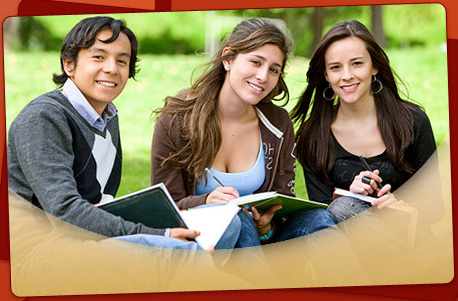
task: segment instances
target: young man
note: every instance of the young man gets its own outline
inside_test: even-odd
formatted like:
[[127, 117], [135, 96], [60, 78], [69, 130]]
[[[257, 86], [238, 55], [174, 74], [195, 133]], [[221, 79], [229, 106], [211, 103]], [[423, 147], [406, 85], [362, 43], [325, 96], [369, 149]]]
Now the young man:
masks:
[[[137, 51], [138, 45], [135, 35], [122, 21], [107, 17], [94, 17], [82, 20], [66, 35], [61, 50], [61, 62], [62, 74], [54, 76], [54, 82], [62, 88], [45, 94], [30, 102], [20, 113], [12, 123], [9, 131], [7, 156], [8, 162], [8, 177], [9, 187], [19, 195], [50, 214], [79, 227], [107, 236], [157, 246], [175, 248], [198, 249], [197, 243], [188, 242], [198, 235], [197, 231], [179, 228], [169, 229], [155, 229], [127, 221], [95, 207], [94, 204], [114, 198], [120, 183], [122, 158], [117, 111], [113, 101], [123, 90], [128, 79], [136, 75]], [[220, 248], [232, 248], [238, 236], [237, 222], [233, 222], [231, 232], [224, 235]]]

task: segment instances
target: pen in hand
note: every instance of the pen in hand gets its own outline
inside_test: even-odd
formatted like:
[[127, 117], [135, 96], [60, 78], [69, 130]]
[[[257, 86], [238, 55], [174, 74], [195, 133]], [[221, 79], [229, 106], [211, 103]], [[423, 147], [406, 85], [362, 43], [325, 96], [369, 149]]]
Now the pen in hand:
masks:
[[[363, 164], [366, 169], [372, 172], [373, 171], [363, 156], [359, 156], [359, 158]], [[383, 186], [381, 182], [379, 182], [375, 181], [377, 185], [378, 188], [381, 189], [382, 189]]]
[[[211, 172], [209, 168], [205, 168], [205, 170], [209, 175], [213, 177], [213, 178], [221, 187], [225, 187], [225, 185]], [[252, 213], [247, 211], [248, 214], [252, 217], [253, 217], [253, 214]], [[249, 206], [247, 205], [245, 205], [244, 208], [249, 209]]]
[[217, 183], [222, 187], [226, 187], [225, 186], [210, 170], [211, 169], [205, 168], [205, 171], [212, 176]]
[[205, 171], [222, 187], [218, 187], [208, 194], [206, 199], [205, 202], [206, 204], [217, 203], [234, 203], [233, 200], [239, 198], [239, 192], [233, 187], [226, 187], [212, 172], [209, 168], [205, 168]]

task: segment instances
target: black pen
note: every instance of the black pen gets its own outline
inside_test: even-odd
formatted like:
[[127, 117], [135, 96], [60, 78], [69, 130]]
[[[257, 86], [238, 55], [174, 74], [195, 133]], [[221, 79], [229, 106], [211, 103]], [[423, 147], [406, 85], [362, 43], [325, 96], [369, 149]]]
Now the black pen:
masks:
[[225, 187], [225, 185], [209, 170], [211, 169], [205, 168], [205, 171], [212, 176], [215, 180], [221, 187]]
[[[366, 169], [372, 172], [373, 171], [363, 156], [359, 156], [360, 159]], [[379, 189], [381, 189], [383, 187], [382, 183], [375, 181]]]

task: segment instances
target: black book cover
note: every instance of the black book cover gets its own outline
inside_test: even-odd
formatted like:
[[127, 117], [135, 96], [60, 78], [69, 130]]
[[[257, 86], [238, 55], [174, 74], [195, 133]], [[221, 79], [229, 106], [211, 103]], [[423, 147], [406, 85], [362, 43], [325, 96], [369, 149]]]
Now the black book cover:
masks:
[[169, 228], [182, 227], [187, 228], [179, 213], [179, 210], [162, 183], [121, 197], [105, 203], [99, 204], [98, 207], [124, 219], [130, 221], [137, 223], [141, 223], [152, 228]]

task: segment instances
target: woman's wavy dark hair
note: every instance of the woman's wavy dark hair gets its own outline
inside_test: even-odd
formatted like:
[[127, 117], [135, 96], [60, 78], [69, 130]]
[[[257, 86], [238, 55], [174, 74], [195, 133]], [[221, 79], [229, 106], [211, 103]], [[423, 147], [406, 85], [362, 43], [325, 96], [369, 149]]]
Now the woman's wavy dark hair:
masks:
[[[307, 86], [290, 114], [294, 122], [299, 125], [296, 135], [298, 161], [308, 170], [312, 167], [321, 178], [330, 183], [329, 174], [333, 167], [335, 157], [331, 129], [331, 124], [335, 119], [339, 105], [338, 97], [335, 102], [324, 99], [323, 92], [328, 86], [325, 76], [325, 54], [328, 48], [333, 42], [352, 37], [357, 37], [363, 41], [371, 58], [373, 66], [378, 70], [377, 77], [383, 84], [383, 89], [378, 93], [374, 94], [375, 105], [377, 114], [378, 125], [389, 159], [396, 168], [408, 172], [413, 172], [404, 159], [404, 152], [413, 141], [414, 137], [413, 126], [414, 122], [412, 114], [416, 105], [400, 98], [396, 81], [402, 82], [392, 70], [387, 55], [366, 27], [356, 20], [337, 23], [325, 34], [310, 61], [307, 75]], [[308, 161], [314, 166], [306, 166]]]
[[[286, 99], [285, 105], [289, 99], [289, 92], [283, 77], [284, 70], [292, 45], [292, 41], [287, 33], [283, 31], [269, 19], [258, 18], [246, 19], [236, 26], [231, 33], [223, 42], [220, 48], [211, 61], [204, 65], [205, 69], [204, 73], [194, 82], [190, 88], [181, 91], [175, 96], [170, 96], [165, 99], [165, 106], [161, 109], [154, 112], [158, 114], [166, 113], [183, 116], [183, 123], [182, 136], [187, 142], [185, 147], [172, 154], [162, 162], [162, 165], [170, 163], [177, 168], [186, 170], [194, 181], [197, 182], [205, 168], [211, 165], [221, 145], [221, 131], [219, 122], [216, 112], [218, 97], [227, 73], [224, 68], [222, 62], [235, 59], [239, 53], [249, 53], [267, 44], [278, 46], [284, 56], [281, 73], [277, 84], [271, 92], [261, 101], [266, 102]], [[226, 47], [230, 50], [224, 56], [223, 51]]]
[[68, 77], [64, 69], [63, 61], [74, 62], [75, 66], [77, 65], [79, 51], [90, 47], [95, 43], [97, 34], [102, 30], [109, 29], [112, 31], [112, 36], [108, 39], [100, 42], [107, 43], [112, 43], [117, 39], [120, 33], [124, 33], [129, 39], [131, 46], [131, 56], [129, 64], [129, 78], [135, 78], [136, 73], [138, 72], [137, 63], [139, 60], [137, 56], [138, 50], [138, 43], [135, 35], [125, 24], [122, 20], [117, 20], [110, 17], [105, 17], [99, 16], [97, 17], [91, 17], [82, 20], [73, 27], [64, 39], [61, 49], [60, 61], [62, 74], [53, 74], [53, 80], [56, 85], [61, 86], [65, 83]]

